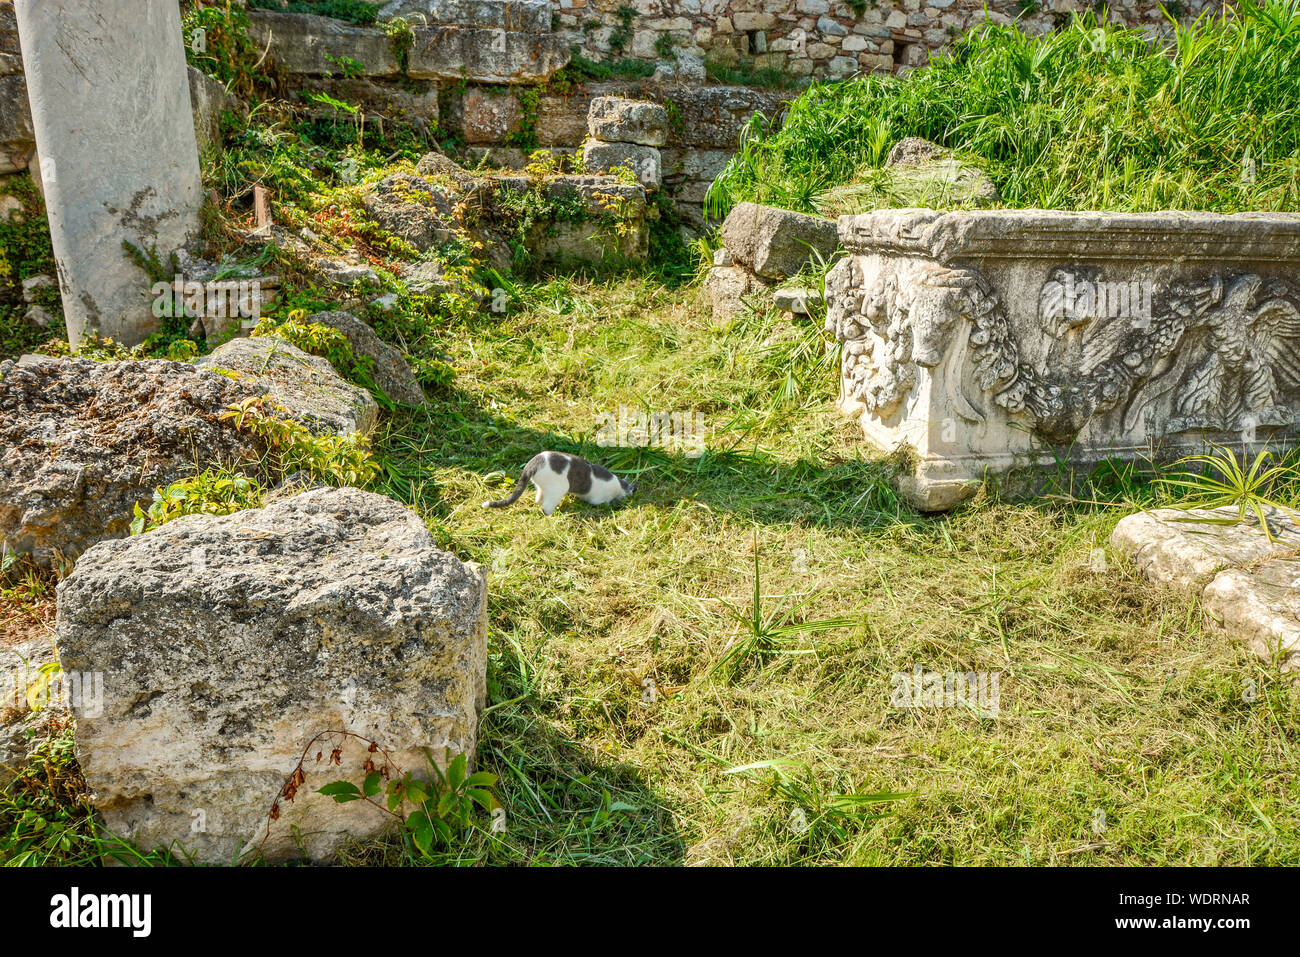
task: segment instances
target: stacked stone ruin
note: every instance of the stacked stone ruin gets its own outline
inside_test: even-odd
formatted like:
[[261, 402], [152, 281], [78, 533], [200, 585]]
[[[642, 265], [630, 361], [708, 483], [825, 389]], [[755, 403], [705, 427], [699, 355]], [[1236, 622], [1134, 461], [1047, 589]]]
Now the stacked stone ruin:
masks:
[[598, 97], [591, 102], [588, 119], [590, 137], [583, 148], [583, 161], [587, 171], [607, 173], [617, 168], [630, 171], [647, 190], [659, 190], [663, 183], [662, 156], [659, 148], [666, 145], [668, 137], [668, 115], [664, 108], [652, 103], [613, 97]]

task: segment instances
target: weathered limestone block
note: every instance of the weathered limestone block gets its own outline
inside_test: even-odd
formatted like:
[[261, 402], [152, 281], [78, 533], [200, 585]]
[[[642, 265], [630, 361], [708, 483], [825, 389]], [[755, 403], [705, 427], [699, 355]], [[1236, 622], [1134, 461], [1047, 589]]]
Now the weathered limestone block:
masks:
[[540, 223], [530, 232], [525, 240], [535, 264], [562, 266], [577, 264], [616, 266], [646, 261], [649, 250], [646, 192], [641, 186], [620, 182], [612, 177], [568, 175], [553, 178], [541, 186], [550, 203], [571, 204], [576, 199], [582, 203], [583, 215], [580, 219]]
[[1111, 536], [1111, 546], [1136, 564], [1147, 579], [1201, 595], [1202, 607], [1211, 621], [1242, 641], [1254, 654], [1285, 672], [1300, 671], [1300, 526], [1293, 515], [1277, 508], [1265, 508], [1272, 542], [1253, 517], [1241, 522], [1237, 508], [1225, 507], [1216, 509], [1159, 509], [1127, 516], [1118, 523]]
[[767, 293], [770, 285], [744, 267], [733, 263], [728, 259], [711, 267], [705, 279], [704, 288], [709, 300], [713, 317], [722, 320], [731, 319], [743, 313], [755, 299]]
[[[200, 863], [229, 863], [258, 847], [271, 862], [297, 856], [293, 827], [300, 829], [309, 858], [326, 861], [344, 841], [379, 835], [393, 819], [362, 801], [340, 804], [315, 792], [321, 785], [344, 778], [360, 785], [366, 759], [382, 765], [383, 753], [368, 753], [366, 740], [376, 742], [400, 770], [425, 768], [424, 747], [441, 763], [446, 751], [475, 755], [478, 714], [486, 695], [486, 583], [479, 569], [437, 549], [420, 517], [384, 496], [349, 488], [318, 489], [229, 516], [187, 516], [143, 535], [100, 545], [88, 552], [58, 590], [57, 643], [64, 671], [104, 675], [99, 714], [77, 715], [76, 746], [80, 765], [107, 828], [146, 849], [178, 843]], [[291, 799], [283, 791], [301, 761], [304, 775]], [[338, 746], [339, 764], [327, 759]]]
[[354, 433], [369, 434], [377, 423], [378, 405], [368, 391], [346, 382], [325, 358], [308, 354], [289, 343], [272, 336], [232, 339], [195, 363], [199, 368], [227, 370], [237, 373], [239, 381], [263, 392], [315, 432], [343, 435]]
[[617, 167], [624, 167], [631, 170], [640, 184], [648, 190], [658, 190], [662, 184], [662, 162], [659, 149], [627, 143], [606, 143], [590, 139], [584, 147], [583, 158], [584, 168], [593, 173], [605, 173]]
[[840, 237], [850, 253], [828, 276], [828, 329], [844, 343], [840, 406], [860, 419], [868, 439], [889, 450], [903, 444], [914, 450], [920, 463], [901, 487], [923, 509], [947, 509], [972, 494], [985, 472], [1026, 474], [1064, 461], [1085, 470], [1108, 457], [1164, 458], [1204, 449], [1207, 443], [1245, 445], [1248, 451], [1294, 438], [1300, 402], [1300, 286], [1300, 216], [1292, 214], [1097, 213], [1003, 210], [942, 213], [925, 210], [884, 210], [839, 220]]
[[41, 566], [55, 566], [74, 559], [93, 543], [127, 534], [135, 503], [150, 501], [154, 490], [213, 466], [252, 471], [265, 451], [254, 440], [218, 417], [228, 406], [259, 394], [252, 387], [186, 364], [160, 360], [111, 362], [26, 356], [14, 364], [0, 363], [0, 518], [0, 546], [29, 556]]
[[193, 113], [198, 146], [201, 151], [216, 149], [221, 147], [221, 116], [224, 111], [237, 112], [240, 107], [237, 98], [230, 94], [218, 80], [192, 67], [187, 67], [187, 74], [189, 83], [191, 106]]
[[653, 103], [616, 97], [602, 96], [591, 100], [588, 116], [588, 126], [590, 134], [594, 139], [610, 143], [630, 143], [650, 147], [663, 147], [668, 141], [668, 115], [665, 108]]
[[59, 270], [69, 337], [75, 344], [85, 335], [112, 338], [130, 345], [141, 341], [158, 328], [147, 297], [152, 281], [126, 254], [124, 241], [165, 258], [198, 235], [202, 184], [177, 3], [138, 4], [137, 0], [62, 0], [58, 2], [24, 2], [15, 7], [53, 247]]
[[314, 314], [307, 317], [305, 322], [323, 324], [339, 331], [346, 337], [356, 355], [370, 358], [373, 363], [371, 374], [376, 384], [392, 401], [410, 405], [419, 405], [425, 401], [424, 392], [402, 353], [379, 337], [371, 327], [348, 312], [335, 311]]
[[380, 19], [386, 20], [398, 16], [412, 18], [417, 24], [422, 16], [430, 24], [452, 24], [464, 26], [497, 27], [517, 31], [543, 34], [551, 32], [552, 5], [549, 0], [390, 0], [379, 9]]
[[324, 93], [333, 98], [358, 107], [364, 112], [367, 124], [395, 120], [425, 131], [440, 120], [440, 106], [437, 86], [429, 81], [415, 81], [404, 78], [382, 78], [298, 75], [294, 79], [292, 96], [315, 116], [337, 121], [345, 119], [337, 109], [312, 99], [312, 94]]
[[380, 28], [359, 26], [323, 16], [256, 9], [249, 9], [249, 37], [258, 48], [270, 50], [269, 58], [277, 69], [286, 74], [327, 75], [344, 73], [343, 63], [349, 60], [360, 63], [365, 76], [396, 76], [401, 72], [394, 43]]
[[828, 260], [840, 244], [834, 221], [792, 211], [746, 202], [734, 206], [724, 222], [721, 233], [723, 243], [736, 260], [764, 278], [780, 280], [795, 275], [814, 258], [815, 253]]
[[1185, 588], [1205, 585], [1222, 569], [1246, 565], [1282, 555], [1295, 554], [1300, 547], [1300, 529], [1283, 513], [1275, 509], [1266, 510], [1274, 540], [1263, 534], [1255, 522], [1221, 523], [1238, 518], [1238, 509], [1226, 507], [1217, 509], [1183, 509], [1167, 508], [1141, 512], [1125, 517], [1116, 526], [1110, 540], [1113, 547], [1134, 562], [1149, 580]]
[[35, 145], [35, 136], [28, 104], [26, 83], [22, 73], [0, 76], [0, 174], [12, 173], [27, 168]]
[[1244, 641], [1254, 654], [1270, 664], [1276, 663], [1281, 672], [1300, 672], [1300, 561], [1270, 561], [1248, 570], [1239, 568], [1224, 570], [1203, 591], [1202, 607], [1212, 620]]
[[777, 289], [773, 294], [773, 305], [778, 310], [801, 316], [807, 316], [812, 315], [820, 310], [822, 303], [822, 295], [820, 291], [814, 289], [799, 287]]
[[518, 98], [512, 94], [481, 87], [470, 87], [460, 101], [460, 126], [464, 141], [469, 144], [501, 143], [520, 130], [523, 120], [523, 111]]
[[413, 78], [463, 80], [488, 83], [532, 83], [548, 79], [568, 63], [571, 55], [568, 45], [558, 35], [523, 32], [508, 29], [418, 25], [414, 27], [415, 41], [409, 53], [407, 74]]

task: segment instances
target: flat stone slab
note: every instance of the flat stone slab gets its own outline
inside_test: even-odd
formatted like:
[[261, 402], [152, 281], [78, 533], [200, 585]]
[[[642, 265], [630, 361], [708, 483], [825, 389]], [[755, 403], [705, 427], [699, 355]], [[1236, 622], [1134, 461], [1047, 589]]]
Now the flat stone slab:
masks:
[[1265, 512], [1276, 541], [1270, 542], [1254, 522], [1238, 522], [1238, 509], [1225, 507], [1213, 510], [1168, 508], [1136, 513], [1121, 520], [1112, 533], [1111, 544], [1136, 563], [1148, 579], [1185, 588], [1208, 583], [1221, 569], [1246, 565], [1279, 556], [1300, 555], [1300, 528], [1286, 514], [1270, 508]]
[[668, 141], [669, 123], [667, 110], [658, 104], [619, 97], [604, 96], [594, 98], [589, 106], [588, 123], [590, 134], [594, 139], [611, 143], [631, 143], [651, 147], [664, 147]]
[[[362, 801], [339, 804], [316, 790], [337, 779], [361, 785], [367, 760], [415, 772], [425, 769], [425, 747], [441, 764], [447, 750], [474, 757], [479, 711], [486, 697], [486, 584], [482, 571], [437, 548], [420, 517], [389, 498], [362, 490], [322, 488], [229, 516], [188, 515], [150, 532], [92, 548], [58, 588], [57, 641], [63, 671], [102, 676], [102, 694], [93, 711], [74, 707], [77, 759], [107, 828], [145, 849], [178, 845], [200, 863], [227, 864], [258, 847], [271, 862], [297, 856], [296, 827], [310, 859], [327, 860], [346, 840], [374, 837], [391, 827], [393, 818]], [[303, 778], [286, 793], [300, 760]]]
[[326, 358], [311, 355], [291, 344], [273, 336], [233, 339], [195, 362], [199, 368], [234, 371], [240, 382], [247, 383], [266, 394], [314, 431], [345, 435], [353, 433], [370, 434], [378, 420], [378, 405], [368, 391], [345, 381]]
[[1257, 656], [1287, 672], [1300, 671], [1300, 526], [1293, 516], [1274, 508], [1265, 513], [1275, 540], [1271, 543], [1254, 519], [1239, 523], [1236, 508], [1209, 510], [1160, 509], [1127, 516], [1118, 523], [1111, 537], [1111, 546], [1136, 563], [1146, 578], [1201, 595], [1203, 608], [1213, 622], [1242, 640]]

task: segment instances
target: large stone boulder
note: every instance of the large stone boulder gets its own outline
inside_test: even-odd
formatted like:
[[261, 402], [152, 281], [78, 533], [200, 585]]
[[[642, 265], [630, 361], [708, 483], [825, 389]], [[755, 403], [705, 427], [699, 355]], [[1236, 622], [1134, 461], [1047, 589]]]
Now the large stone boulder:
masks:
[[668, 114], [665, 108], [654, 103], [610, 96], [601, 96], [593, 99], [589, 107], [588, 122], [590, 134], [594, 139], [610, 143], [630, 143], [650, 147], [661, 147], [667, 144], [669, 128]]
[[379, 16], [384, 19], [400, 16], [434, 24], [452, 24], [461, 26], [494, 27], [541, 34], [551, 32], [552, 4], [547, 0], [389, 0], [380, 7]]
[[581, 208], [581, 215], [573, 219], [551, 219], [535, 224], [524, 240], [535, 264], [562, 267], [575, 265], [616, 266], [645, 261], [649, 252], [646, 191], [642, 186], [622, 182], [607, 176], [562, 175], [551, 178], [537, 187], [554, 208]]
[[378, 420], [378, 405], [368, 391], [345, 381], [325, 358], [311, 355], [287, 342], [272, 336], [233, 339], [196, 361], [195, 365], [201, 368], [234, 372], [240, 380], [263, 392], [318, 434], [326, 432], [342, 435], [354, 433], [370, 434]]
[[344, 72], [341, 65], [352, 60], [365, 76], [397, 76], [401, 71], [395, 46], [382, 29], [360, 26], [323, 16], [258, 9], [250, 9], [248, 36], [260, 50], [267, 50], [271, 64], [284, 74], [329, 75]]
[[1223, 569], [1248, 565], [1281, 555], [1295, 554], [1300, 547], [1300, 528], [1283, 513], [1275, 509], [1267, 510], [1273, 541], [1263, 533], [1256, 522], [1239, 522], [1239, 511], [1231, 506], [1217, 509], [1159, 509], [1136, 513], [1121, 520], [1112, 533], [1111, 544], [1136, 564], [1149, 580], [1181, 587], [1204, 586]]
[[306, 322], [322, 324], [335, 329], [344, 335], [356, 355], [370, 359], [373, 363], [371, 374], [376, 385], [393, 401], [409, 405], [421, 405], [425, 400], [424, 392], [410, 366], [400, 351], [380, 338], [371, 327], [348, 312], [335, 311], [314, 314], [307, 317]]
[[[311, 859], [326, 860], [345, 840], [376, 836], [392, 823], [391, 817], [362, 801], [338, 804], [316, 791], [331, 780], [362, 781], [366, 760], [413, 772], [425, 767], [425, 754], [475, 754], [478, 715], [486, 694], [486, 583], [480, 569], [436, 548], [420, 517], [388, 498], [356, 489], [315, 489], [261, 508], [223, 516], [188, 515], [151, 532], [92, 548], [58, 589], [57, 644], [65, 671], [106, 675], [97, 716], [77, 714], [76, 745], [80, 766], [107, 828], [145, 849], [178, 843], [199, 862], [229, 863], [258, 847], [270, 861], [296, 856], [295, 827]], [[300, 765], [305, 776], [285, 792]]]
[[761, 277], [777, 280], [797, 275], [814, 257], [814, 253], [829, 261], [839, 244], [836, 222], [792, 211], [746, 202], [735, 206], [724, 221], [721, 233], [722, 242], [735, 260]]
[[127, 534], [135, 503], [149, 501], [155, 490], [209, 467], [253, 470], [264, 451], [254, 439], [219, 418], [226, 407], [258, 394], [254, 388], [184, 363], [156, 360], [100, 363], [89, 360], [25, 356], [16, 363], [0, 363], [0, 529], [0, 544], [47, 567], [72, 560], [93, 543]]

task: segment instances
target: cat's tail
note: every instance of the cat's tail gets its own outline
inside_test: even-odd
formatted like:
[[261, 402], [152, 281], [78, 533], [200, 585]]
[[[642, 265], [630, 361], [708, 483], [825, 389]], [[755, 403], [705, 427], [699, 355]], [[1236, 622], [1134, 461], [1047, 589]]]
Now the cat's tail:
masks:
[[511, 492], [506, 498], [496, 501], [482, 502], [482, 508], [503, 508], [515, 503], [523, 494], [529, 481], [536, 473], [540, 465], [542, 456], [538, 455], [528, 462]]

